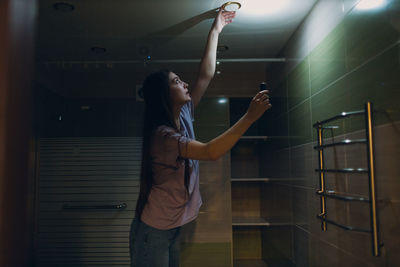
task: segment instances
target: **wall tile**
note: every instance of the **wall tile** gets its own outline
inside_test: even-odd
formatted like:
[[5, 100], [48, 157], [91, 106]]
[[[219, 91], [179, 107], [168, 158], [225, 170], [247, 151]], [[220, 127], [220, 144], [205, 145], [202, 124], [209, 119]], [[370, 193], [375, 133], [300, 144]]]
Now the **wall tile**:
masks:
[[355, 8], [350, 11], [345, 18], [344, 22], [346, 35], [347, 64], [348, 70], [351, 70], [358, 66], [362, 63], [381, 52], [382, 50], [396, 42], [397, 42], [400, 36], [399, 32], [391, 22], [391, 14], [393, 10], [394, 1], [388, 0], [385, 8], [381, 8], [374, 10], [362, 10]]
[[260, 195], [261, 199], [260, 212], [261, 210], [261, 216], [265, 218], [271, 218], [271, 220], [278, 220], [290, 223], [292, 220], [293, 211], [291, 198], [292, 194], [292, 188], [286, 185], [282, 185], [278, 183], [265, 183], [261, 186], [262, 190]]
[[309, 251], [309, 240], [310, 238], [307, 232], [304, 231], [295, 226], [293, 230], [294, 232], [294, 244], [296, 244], [294, 247], [294, 261], [297, 267], [308, 267], [309, 265], [309, 261], [308, 256], [310, 252]]
[[296, 178], [301, 178], [298, 182], [294, 183], [295, 185], [308, 187], [315, 188], [319, 188], [319, 181], [316, 174], [315, 169], [318, 168], [318, 164], [317, 151], [313, 149], [313, 144], [306, 144], [295, 147], [290, 148], [291, 163], [290, 166], [291, 177]]
[[343, 250], [336, 246], [326, 242], [312, 235], [311, 234], [310, 243], [310, 247], [309, 266], [327, 266], [356, 267], [354, 266], [360, 267], [375, 266], [374, 264], [362, 258], [355, 257], [351, 254]]
[[297, 106], [289, 112], [289, 127], [290, 141], [290, 145], [293, 146], [306, 143], [311, 141], [312, 137], [311, 129], [311, 119], [310, 100], [308, 100]]
[[[294, 187], [292, 193], [293, 191], [293, 197], [292, 195], [293, 203], [293, 220], [294, 224], [308, 230], [309, 228], [309, 222], [310, 218], [315, 218], [317, 214], [311, 214], [310, 206], [308, 205], [312, 204], [314, 204], [309, 201], [309, 195], [307, 191], [306, 192], [304, 188], [298, 187]], [[316, 191], [314, 190], [309, 190], [314, 192]]]
[[325, 87], [332, 82], [344, 75], [346, 71], [345, 60], [345, 34], [343, 24], [339, 24], [314, 50], [310, 53], [310, 71], [311, 91], [311, 95], [313, 95]]
[[[347, 76], [343, 85], [347, 90], [346, 96], [347, 100], [347, 108], [351, 110], [358, 110], [362, 105], [368, 101], [372, 102], [374, 106], [374, 110], [379, 111], [374, 113], [375, 121], [375, 125], [379, 125], [390, 121], [394, 121], [400, 118], [400, 111], [397, 100], [400, 98], [400, 79], [398, 74], [400, 73], [399, 54], [399, 45], [396, 45], [379, 56], [373, 59]], [[362, 121], [348, 125], [348, 131], [354, 131], [363, 128]]]
[[310, 92], [309, 69], [309, 62], [307, 56], [301, 63], [297, 65], [293, 71], [288, 75], [288, 108], [291, 109], [303, 101], [310, 97]]
[[309, 52], [315, 49], [326, 37], [326, 36], [330, 34], [332, 30], [336, 28], [338, 24], [342, 22], [344, 16], [343, 7], [343, 0], [325, 0], [321, 1], [318, 1], [314, 8], [305, 21], [304, 24], [300, 30], [307, 37], [308, 41]]

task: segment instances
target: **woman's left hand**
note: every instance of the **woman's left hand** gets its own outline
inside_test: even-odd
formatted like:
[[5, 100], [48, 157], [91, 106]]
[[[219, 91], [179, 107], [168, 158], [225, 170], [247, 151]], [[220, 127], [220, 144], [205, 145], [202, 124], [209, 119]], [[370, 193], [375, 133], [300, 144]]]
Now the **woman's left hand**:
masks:
[[232, 23], [234, 16], [235, 18], [236, 12], [232, 11], [224, 11], [221, 9], [220, 9], [215, 19], [213, 25], [213, 27], [219, 34], [225, 26], [231, 23]]

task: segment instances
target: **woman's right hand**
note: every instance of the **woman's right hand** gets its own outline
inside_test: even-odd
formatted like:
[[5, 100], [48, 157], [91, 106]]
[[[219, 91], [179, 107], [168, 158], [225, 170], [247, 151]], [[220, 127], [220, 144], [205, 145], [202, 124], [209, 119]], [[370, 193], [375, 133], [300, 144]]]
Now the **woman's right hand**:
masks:
[[269, 94], [268, 96], [269, 91], [268, 90], [265, 90], [258, 92], [253, 98], [245, 115], [246, 119], [251, 120], [249, 121], [254, 122], [257, 120], [263, 115], [265, 111], [272, 107], [272, 106], [269, 101]]

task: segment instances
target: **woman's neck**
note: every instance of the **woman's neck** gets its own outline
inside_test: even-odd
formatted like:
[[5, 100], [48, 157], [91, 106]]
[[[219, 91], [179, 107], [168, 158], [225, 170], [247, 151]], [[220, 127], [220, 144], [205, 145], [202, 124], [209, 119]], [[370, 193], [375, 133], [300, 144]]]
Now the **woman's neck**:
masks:
[[174, 115], [174, 121], [179, 131], [180, 129], [180, 117], [181, 107], [176, 107], [175, 109], [174, 107], [174, 112], [173, 117]]

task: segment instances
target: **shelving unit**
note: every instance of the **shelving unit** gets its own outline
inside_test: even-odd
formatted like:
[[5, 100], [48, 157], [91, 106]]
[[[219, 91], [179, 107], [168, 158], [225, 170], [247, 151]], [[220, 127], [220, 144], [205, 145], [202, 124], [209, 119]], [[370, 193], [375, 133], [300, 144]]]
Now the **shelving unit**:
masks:
[[273, 215], [274, 211], [270, 204], [271, 199], [271, 194], [267, 193], [270, 189], [273, 182], [286, 182], [294, 180], [289, 178], [276, 178], [262, 177], [260, 174], [260, 164], [262, 164], [262, 156], [260, 153], [263, 148], [263, 144], [270, 139], [268, 136], [255, 135], [253, 136], [243, 136], [233, 150], [231, 155], [231, 160], [232, 164], [231, 168], [232, 174], [231, 182], [232, 190], [232, 214], [234, 267], [261, 267], [268, 266], [268, 254], [271, 253], [271, 245], [267, 239], [272, 227], [289, 227], [292, 225], [290, 216]]
[[[266, 123], [267, 118], [261, 118], [252, 125], [231, 151], [231, 179], [232, 211], [233, 255], [233, 267], [240, 267], [290, 266], [292, 242], [291, 206], [289, 186], [281, 185], [292, 180], [287, 178], [274, 178], [268, 168], [270, 153], [288, 137], [280, 136], [280, 131], [268, 131]], [[251, 98], [233, 98], [229, 99], [230, 107], [230, 121], [232, 126], [246, 112]]]

